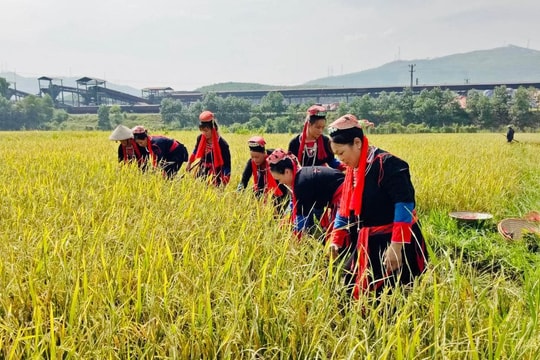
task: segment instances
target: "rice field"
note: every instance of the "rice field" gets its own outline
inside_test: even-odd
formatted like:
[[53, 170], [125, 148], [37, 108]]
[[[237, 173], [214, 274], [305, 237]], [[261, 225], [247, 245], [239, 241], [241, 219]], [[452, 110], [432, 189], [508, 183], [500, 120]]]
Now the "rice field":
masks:
[[[308, 236], [298, 243], [273, 215], [271, 206], [255, 201], [250, 192], [236, 193], [236, 186], [249, 155], [246, 142], [250, 135], [222, 134], [231, 146], [233, 177], [227, 189], [214, 189], [186, 174], [172, 181], [116, 163], [117, 144], [108, 140], [108, 132], [2, 132], [0, 150], [0, 358], [127, 359], [158, 358], [201, 359], [539, 359], [540, 255], [526, 241], [507, 242], [496, 232], [495, 223], [505, 217], [518, 217], [533, 209], [540, 210], [540, 134], [515, 134], [520, 143], [508, 144], [500, 134], [369, 135], [370, 142], [408, 161], [416, 189], [418, 210], [431, 255], [430, 270], [411, 288], [401, 288], [377, 301], [369, 297], [353, 303], [344, 296], [337, 271], [329, 265], [323, 248]], [[458, 209], [493, 213], [494, 221], [481, 228], [462, 228], [447, 213]], [[197, 132], [172, 132], [166, 135], [178, 139], [192, 151]], [[269, 147], [286, 147], [292, 135], [265, 135]]]

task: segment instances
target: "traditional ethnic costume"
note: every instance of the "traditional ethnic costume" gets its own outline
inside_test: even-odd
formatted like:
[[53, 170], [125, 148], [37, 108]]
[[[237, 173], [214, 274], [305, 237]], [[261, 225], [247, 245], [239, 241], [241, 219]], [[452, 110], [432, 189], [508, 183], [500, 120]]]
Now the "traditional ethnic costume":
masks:
[[[298, 161], [294, 155], [285, 153], [282, 149], [276, 149], [269, 157], [268, 162], [273, 166], [286, 159], [290, 159], [293, 165], [292, 173], [293, 175], [293, 184], [291, 190], [292, 195], [291, 204], [291, 219], [293, 223], [293, 229], [295, 234], [300, 237], [304, 231], [310, 231], [317, 220], [325, 233], [330, 233], [341, 195], [342, 184], [344, 179], [344, 174], [337, 170], [324, 166], [304, 167], [298, 166]], [[323, 238], [323, 243], [327, 240]]]
[[203, 133], [198, 135], [196, 145], [189, 159], [190, 164], [200, 159], [195, 173], [197, 177], [208, 179], [216, 186], [227, 185], [230, 179], [231, 173], [231, 157], [228, 143], [220, 136], [217, 130], [217, 123], [213, 113], [209, 111], [204, 111], [199, 115], [200, 126], [211, 127], [211, 140], [209, 143]]
[[[312, 167], [301, 167], [295, 175], [293, 192], [297, 204], [293, 204], [297, 209], [292, 211], [295, 215], [295, 231], [300, 232], [313, 226], [315, 220], [319, 221], [321, 227], [326, 233], [330, 233], [342, 193], [342, 184], [344, 179], [344, 175], [341, 171], [324, 166], [316, 166]], [[322, 242], [326, 242], [325, 238]]]
[[[338, 135], [343, 139], [350, 135], [349, 130], [353, 128], [360, 128], [359, 135], [361, 142], [359, 165], [355, 169], [348, 167], [344, 184], [339, 213], [336, 217], [332, 237], [332, 245], [338, 248], [343, 256], [349, 256], [346, 266], [346, 280], [352, 288], [352, 294], [357, 300], [365, 291], [375, 291], [378, 295], [385, 286], [391, 286], [397, 283], [408, 284], [425, 271], [428, 257], [424, 239], [415, 213], [415, 191], [410, 179], [409, 167], [406, 162], [381, 149], [368, 145], [368, 139], [364, 136], [357, 119], [352, 115], [345, 115], [329, 125], [330, 135], [335, 143], [347, 143], [338, 140]], [[402, 243], [402, 267], [388, 274], [382, 261], [385, 251], [392, 241]]]
[[272, 175], [266, 158], [271, 154], [273, 150], [266, 150], [266, 141], [260, 136], [254, 136], [248, 140], [249, 151], [264, 154], [264, 162], [258, 166], [252, 158], [248, 160], [242, 175], [241, 181], [238, 185], [237, 190], [240, 191], [247, 188], [250, 179], [253, 177], [253, 192], [257, 198], [262, 198], [268, 195], [272, 196], [276, 207], [279, 213], [283, 213], [286, 209], [286, 204], [288, 200], [288, 189], [282, 184], [278, 184]]
[[188, 160], [188, 153], [186, 147], [178, 141], [174, 139], [159, 135], [150, 136], [142, 126], [138, 126], [133, 129], [134, 136], [142, 139], [146, 139], [146, 144], [145, 148], [147, 159], [152, 161], [153, 166], [158, 167], [163, 170], [164, 176], [170, 179], [174, 177], [180, 169], [183, 163]]
[[133, 138], [134, 137], [132, 131], [127, 127], [123, 125], [118, 125], [113, 132], [109, 137], [110, 140], [117, 141], [126, 141], [126, 143], [121, 142], [118, 148], [118, 161], [125, 163], [136, 163], [140, 166], [143, 166], [144, 162], [144, 149], [139, 146], [138, 145]]
[[138, 163], [141, 167], [144, 160], [144, 149], [141, 149], [135, 141], [134, 139], [129, 139], [127, 145], [120, 144], [118, 148], [118, 161], [126, 163]]
[[318, 120], [326, 120], [326, 110], [323, 106], [317, 105], [313, 105], [308, 110], [302, 133], [294, 137], [290, 142], [288, 147], [288, 151], [296, 156], [301, 166], [329, 166], [340, 170], [344, 170], [344, 166], [336, 159], [330, 146], [330, 142], [328, 137], [324, 135], [320, 135], [316, 140], [308, 140], [308, 126]]

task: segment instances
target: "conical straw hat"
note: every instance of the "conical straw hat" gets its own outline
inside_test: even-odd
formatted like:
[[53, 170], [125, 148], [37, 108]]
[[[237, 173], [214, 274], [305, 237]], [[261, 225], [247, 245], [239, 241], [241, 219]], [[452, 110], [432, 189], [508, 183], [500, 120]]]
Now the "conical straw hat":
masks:
[[110, 140], [117, 140], [115, 141], [126, 140], [134, 137], [133, 136], [131, 129], [123, 125], [118, 125], [109, 137]]

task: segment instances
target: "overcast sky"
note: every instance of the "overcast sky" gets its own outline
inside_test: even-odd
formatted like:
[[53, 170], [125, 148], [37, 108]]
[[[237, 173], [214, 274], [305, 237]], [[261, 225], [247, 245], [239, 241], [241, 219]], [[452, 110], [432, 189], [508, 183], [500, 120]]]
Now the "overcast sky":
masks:
[[540, 0], [381, 0], [377, 1], [349, 0], [99, 0], [85, 2], [74, 0], [0, 0], [0, 72], [15, 72], [25, 77], [54, 76], [87, 76], [101, 78], [113, 83], [141, 88], [155, 86], [170, 86], [177, 90], [192, 90], [200, 86], [223, 82], [250, 82], [277, 85], [296, 85], [322, 77], [356, 72], [376, 67], [395, 60], [423, 59], [510, 45], [540, 49]]

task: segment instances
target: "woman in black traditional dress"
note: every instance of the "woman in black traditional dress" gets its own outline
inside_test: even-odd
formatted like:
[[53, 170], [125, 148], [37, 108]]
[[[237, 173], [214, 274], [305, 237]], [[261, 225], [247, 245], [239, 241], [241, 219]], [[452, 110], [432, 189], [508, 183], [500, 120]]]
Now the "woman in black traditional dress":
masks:
[[328, 166], [343, 171], [345, 167], [336, 159], [330, 146], [329, 138], [323, 134], [324, 129], [326, 125], [326, 107], [319, 105], [313, 105], [308, 109], [302, 133], [294, 137], [290, 142], [288, 147], [288, 151], [296, 156], [301, 166]]
[[280, 149], [276, 149], [267, 159], [273, 176], [278, 182], [285, 185], [290, 189], [292, 196], [291, 202], [292, 208], [291, 219], [294, 225], [295, 234], [300, 237], [304, 231], [309, 231], [315, 224], [315, 220], [319, 221], [320, 225], [326, 232], [330, 232], [340, 197], [344, 174], [338, 170], [323, 166], [300, 167], [295, 156]]
[[147, 129], [140, 125], [133, 127], [132, 131], [135, 141], [144, 151], [147, 161], [151, 161], [152, 165], [161, 169], [165, 178], [171, 179], [175, 177], [184, 162], [188, 161], [188, 153], [186, 147], [177, 140], [160, 135], [149, 135]]
[[[193, 153], [190, 155], [186, 169], [188, 172], [195, 169], [195, 176], [201, 178], [208, 179], [214, 186], [225, 186], [229, 183], [231, 174], [231, 157], [228, 143], [219, 134], [217, 121], [214, 114], [209, 111], [203, 111], [199, 117], [200, 122], [199, 127], [201, 134], [198, 135]], [[194, 163], [199, 159], [199, 163]]]
[[273, 197], [274, 203], [279, 213], [281, 213], [285, 210], [288, 197], [288, 189], [282, 184], [278, 184], [273, 177], [266, 158], [273, 152], [273, 149], [266, 149], [266, 142], [264, 138], [260, 136], [253, 136], [248, 141], [248, 145], [250, 152], [250, 158], [247, 162], [241, 177], [241, 181], [237, 187], [237, 191], [241, 191], [247, 188], [249, 181], [253, 176], [253, 192], [258, 199], [268, 195]]
[[350, 275], [348, 279], [354, 297], [359, 298], [363, 292], [374, 291], [378, 294], [387, 286], [393, 286], [397, 283], [408, 284], [426, 270], [427, 256], [425, 242], [418, 223], [415, 210], [415, 191], [411, 181], [408, 163], [385, 151], [369, 144], [355, 115], [347, 114], [334, 121], [329, 127], [332, 149], [340, 160], [347, 165], [339, 212], [335, 220], [331, 243], [332, 257], [341, 255], [349, 258], [346, 267]]
[[126, 164], [133, 163], [137, 163], [141, 168], [145, 162], [144, 156], [145, 154], [145, 150], [139, 146], [134, 139], [134, 136], [131, 129], [123, 125], [118, 125], [113, 132], [109, 137], [109, 139], [115, 141], [119, 141], [120, 143], [118, 147], [118, 162]]

